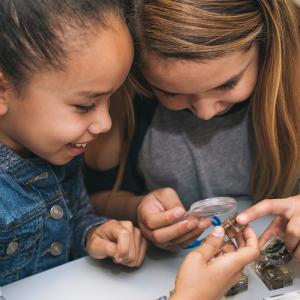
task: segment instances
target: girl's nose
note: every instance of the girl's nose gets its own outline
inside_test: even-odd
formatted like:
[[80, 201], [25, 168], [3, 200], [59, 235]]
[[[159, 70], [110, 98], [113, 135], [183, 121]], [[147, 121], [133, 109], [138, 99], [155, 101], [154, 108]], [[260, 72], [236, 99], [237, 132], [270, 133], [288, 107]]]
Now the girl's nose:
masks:
[[194, 103], [193, 107], [193, 111], [196, 116], [203, 120], [208, 120], [214, 117], [218, 112], [215, 106], [211, 103]]
[[95, 115], [94, 119], [90, 124], [88, 129], [91, 134], [96, 135], [103, 133], [104, 133], [110, 130], [112, 126], [112, 122], [108, 109], [104, 110], [106, 111], [101, 110], [100, 113], [98, 111]]

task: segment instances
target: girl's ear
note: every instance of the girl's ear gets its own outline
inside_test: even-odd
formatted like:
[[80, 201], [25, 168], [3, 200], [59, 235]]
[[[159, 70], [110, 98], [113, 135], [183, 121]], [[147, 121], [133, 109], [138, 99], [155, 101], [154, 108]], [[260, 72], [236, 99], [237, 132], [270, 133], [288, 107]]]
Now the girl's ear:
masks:
[[0, 74], [0, 117], [4, 116], [7, 113], [8, 109], [8, 100], [7, 85], [7, 81], [5, 78], [3, 73], [1, 71]]

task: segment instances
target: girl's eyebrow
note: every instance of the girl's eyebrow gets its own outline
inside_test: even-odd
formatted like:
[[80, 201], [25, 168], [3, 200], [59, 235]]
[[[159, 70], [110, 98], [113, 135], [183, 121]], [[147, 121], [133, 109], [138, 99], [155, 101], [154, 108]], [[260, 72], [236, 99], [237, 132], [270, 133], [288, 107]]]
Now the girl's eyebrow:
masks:
[[111, 94], [113, 92], [111, 91], [102, 92], [96, 91], [82, 91], [76, 94], [78, 95], [78, 96], [86, 98], [94, 99], [102, 96], [106, 96]]

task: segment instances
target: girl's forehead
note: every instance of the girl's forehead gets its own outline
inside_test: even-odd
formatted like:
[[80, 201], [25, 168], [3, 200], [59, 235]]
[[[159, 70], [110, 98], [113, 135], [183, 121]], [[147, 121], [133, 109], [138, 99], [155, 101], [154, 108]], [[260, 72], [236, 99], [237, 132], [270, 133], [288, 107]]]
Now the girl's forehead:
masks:
[[142, 70], [145, 77], [152, 85], [160, 87], [166, 85], [165, 90], [168, 85], [173, 86], [186, 86], [190, 87], [193, 81], [199, 85], [201, 82], [201, 90], [208, 90], [243, 72], [252, 62], [257, 62], [258, 54], [258, 46], [253, 46], [247, 51], [241, 51], [221, 57], [207, 60], [182, 60], [175, 58], [165, 58], [159, 57], [150, 53], [144, 55], [145, 66]]
[[247, 59], [251, 59], [258, 51], [258, 46], [255, 44], [248, 49], [237, 51], [233, 53], [230, 53], [224, 56], [212, 58], [204, 59], [182, 59], [179, 57], [167, 57], [156, 55], [154, 52], [146, 51], [143, 53], [142, 62], [142, 69], [145, 71], [157, 70], [161, 69], [165, 71], [171, 71], [175, 68], [191, 68], [199, 66], [203, 69], [208, 68], [206, 69], [217, 68], [221, 68], [226, 65], [232, 64], [235, 65], [239, 65], [243, 60]]
[[70, 50], [67, 56], [66, 65], [64, 71], [56, 70], [46, 70], [37, 72], [32, 78], [31, 87], [41, 90], [48, 91], [68, 91], [68, 94], [73, 91], [86, 91], [95, 90], [106, 91], [115, 90], [125, 79], [131, 66], [133, 57], [133, 47], [130, 35], [128, 29], [125, 24], [120, 22], [115, 24], [115, 29], [104, 29], [89, 38], [88, 43], [81, 43], [82, 47], [74, 51]]

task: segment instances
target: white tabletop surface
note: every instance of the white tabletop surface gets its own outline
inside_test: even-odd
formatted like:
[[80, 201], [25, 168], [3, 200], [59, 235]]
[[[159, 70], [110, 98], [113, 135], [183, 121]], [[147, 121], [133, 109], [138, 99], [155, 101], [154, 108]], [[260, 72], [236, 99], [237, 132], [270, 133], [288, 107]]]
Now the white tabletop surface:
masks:
[[[183, 250], [177, 254], [167, 253], [156, 250], [151, 252], [147, 256], [144, 263], [140, 268], [135, 270], [113, 264], [110, 260], [101, 261], [97, 261], [87, 257], [63, 265], [8, 285], [2, 288], [2, 294], [6, 300], [64, 300], [68, 299], [77, 300], [97, 300], [101, 299], [110, 300], [136, 300], [140, 299], [147, 300], [153, 300], [163, 295], [167, 295], [169, 291], [173, 289], [176, 275], [176, 271], [181, 261], [188, 252], [188, 250]], [[273, 291], [269, 291], [261, 281], [255, 274], [249, 265], [246, 269], [246, 273], [249, 277], [249, 286], [248, 291], [227, 299], [236, 300], [258, 300], [271, 295], [279, 294], [283, 292], [300, 289], [300, 267], [293, 263], [291, 265], [295, 273], [295, 277], [293, 286], [286, 288]], [[266, 218], [253, 223], [253, 227], [258, 233], [262, 232], [270, 221], [270, 218]], [[246, 207], [247, 203], [243, 201], [239, 203], [240, 209]]]

